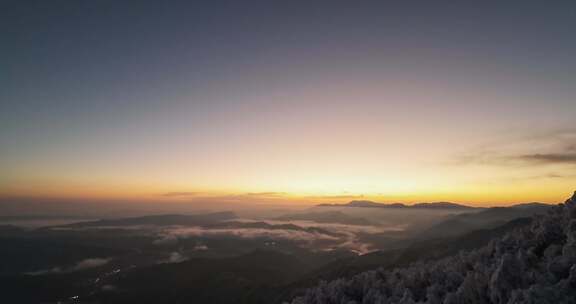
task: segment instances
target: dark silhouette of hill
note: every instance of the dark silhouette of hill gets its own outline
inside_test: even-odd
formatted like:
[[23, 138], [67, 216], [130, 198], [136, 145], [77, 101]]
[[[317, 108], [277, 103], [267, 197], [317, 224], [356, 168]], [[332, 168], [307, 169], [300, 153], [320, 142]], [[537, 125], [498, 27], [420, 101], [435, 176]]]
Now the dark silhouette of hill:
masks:
[[482, 210], [478, 212], [465, 213], [449, 215], [447, 219], [436, 224], [416, 236], [419, 239], [426, 239], [451, 236], [457, 235], [480, 229], [484, 229], [496, 227], [517, 218], [528, 217], [545, 213], [554, 206], [545, 204], [532, 203], [528, 204], [516, 205], [508, 207], [493, 207]]
[[103, 219], [95, 221], [86, 222], [82, 222], [66, 225], [69, 227], [82, 227], [105, 226], [126, 226], [149, 225], [161, 226], [180, 225], [192, 225], [197, 226], [202, 225], [206, 225], [228, 220], [237, 219], [236, 215], [232, 212], [217, 212], [215, 213], [188, 215], [170, 214], [172, 215], [155, 215], [136, 217], [113, 219]]
[[329, 211], [325, 212], [315, 212], [303, 213], [289, 214], [278, 217], [277, 220], [289, 221], [304, 220], [309, 221], [313, 221], [319, 223], [333, 223], [351, 225], [371, 225], [372, 223], [368, 220], [363, 218], [351, 216], [341, 212], [337, 211]]
[[20, 233], [24, 231], [24, 229], [20, 227], [12, 225], [0, 225], [0, 236], [9, 235], [11, 235], [16, 233]]
[[339, 236], [339, 234], [322, 228], [316, 227], [304, 227], [296, 225], [291, 223], [281, 224], [273, 224], [266, 222], [262, 221], [248, 222], [241, 222], [231, 220], [233, 221], [225, 221], [201, 225], [205, 228], [210, 229], [217, 228], [240, 229], [252, 229], [275, 230], [283, 230], [300, 231], [312, 233], [327, 234], [325, 235]]
[[116, 287], [112, 293], [100, 292], [92, 297], [102, 303], [250, 303], [268, 303], [274, 295], [274, 289], [293, 280], [307, 272], [311, 266], [295, 256], [273, 251], [258, 250], [251, 253], [237, 257], [218, 259], [191, 259], [182, 263], [157, 265], [134, 270], [102, 283]]

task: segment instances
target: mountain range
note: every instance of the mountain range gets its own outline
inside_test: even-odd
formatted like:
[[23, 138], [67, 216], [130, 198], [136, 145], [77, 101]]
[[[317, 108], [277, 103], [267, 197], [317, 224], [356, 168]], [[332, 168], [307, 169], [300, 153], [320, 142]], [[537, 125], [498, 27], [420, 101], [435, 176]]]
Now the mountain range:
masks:
[[355, 200], [347, 203], [341, 204], [331, 204], [329, 203], [316, 205], [319, 207], [351, 207], [374, 208], [403, 208], [426, 209], [474, 209], [474, 207], [448, 202], [417, 203], [413, 205], [408, 205], [401, 203], [379, 203], [371, 201], [365, 200]]

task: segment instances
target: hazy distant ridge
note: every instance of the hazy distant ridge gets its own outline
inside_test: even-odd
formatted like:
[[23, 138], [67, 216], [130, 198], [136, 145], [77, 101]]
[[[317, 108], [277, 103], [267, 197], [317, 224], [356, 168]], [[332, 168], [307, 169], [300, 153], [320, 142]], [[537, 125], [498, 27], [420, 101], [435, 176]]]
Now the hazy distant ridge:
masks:
[[170, 226], [171, 225], [202, 225], [211, 224], [223, 221], [232, 220], [237, 218], [236, 214], [228, 211], [219, 212], [203, 214], [185, 215], [174, 214], [158, 215], [154, 215], [137, 217], [113, 219], [104, 219], [95, 221], [76, 223], [68, 225], [66, 226], [77, 227], [104, 226], [121, 226], [144, 225]]
[[412, 205], [408, 205], [401, 203], [389, 203], [391, 204], [372, 202], [374, 201], [362, 200], [355, 200], [347, 203], [341, 204], [320, 204], [316, 206], [323, 207], [351, 207], [374, 208], [403, 208], [426, 209], [474, 209], [477, 207], [473, 207], [454, 203], [448, 202], [419, 203]]

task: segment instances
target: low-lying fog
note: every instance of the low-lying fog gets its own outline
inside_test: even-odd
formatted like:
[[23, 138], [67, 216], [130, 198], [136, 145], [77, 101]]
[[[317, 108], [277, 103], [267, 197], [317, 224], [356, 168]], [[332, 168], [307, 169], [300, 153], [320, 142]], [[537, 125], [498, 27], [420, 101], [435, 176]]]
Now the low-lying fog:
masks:
[[[140, 209], [132, 205], [125, 205], [121, 208], [109, 206], [96, 210], [84, 209], [82, 214], [67, 214], [60, 217], [52, 211], [50, 215], [4, 216], [0, 218], [0, 224], [30, 227], [48, 226], [47, 230], [63, 233], [97, 231], [104, 234], [106, 230], [122, 231], [126, 233], [142, 235], [152, 239], [151, 244], [160, 247], [169, 247], [177, 251], [170, 251], [171, 257], [167, 257], [164, 262], [184, 260], [191, 256], [208, 256], [214, 249], [214, 254], [227, 255], [222, 249], [218, 250], [208, 245], [213, 242], [234, 242], [251, 241], [248, 250], [262, 246], [266, 248], [286, 251], [285, 247], [298, 248], [315, 251], [346, 250], [357, 254], [363, 254], [373, 251], [393, 248], [398, 241], [413, 235], [451, 215], [467, 212], [476, 212], [475, 209], [466, 210], [454, 209], [410, 209], [336, 207], [338, 206], [290, 207], [277, 208], [273, 206], [241, 207], [229, 206], [225, 209], [199, 210], [184, 204], [167, 204], [162, 207], [145, 205]], [[167, 213], [197, 217], [197, 221], [193, 220], [184, 223], [164, 217], [160, 224], [156, 217]], [[202, 219], [218, 211], [229, 211], [228, 217], [221, 219]], [[145, 216], [142, 221], [122, 221], [140, 216]], [[237, 253], [231, 250], [230, 255]]]

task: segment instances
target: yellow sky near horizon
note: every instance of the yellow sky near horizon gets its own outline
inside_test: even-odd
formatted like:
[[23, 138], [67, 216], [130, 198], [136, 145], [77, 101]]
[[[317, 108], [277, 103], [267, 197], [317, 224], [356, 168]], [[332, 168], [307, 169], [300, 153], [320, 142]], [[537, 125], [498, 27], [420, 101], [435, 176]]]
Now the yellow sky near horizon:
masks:
[[[471, 145], [458, 149], [447, 149], [445, 145], [435, 146], [428, 144], [426, 151], [414, 151], [415, 147], [426, 142], [419, 139], [412, 141], [395, 139], [394, 148], [389, 148], [391, 139], [384, 145], [372, 144], [370, 151], [364, 148], [344, 149], [328, 154], [328, 145], [316, 145], [310, 148], [287, 150], [274, 146], [260, 154], [250, 155], [236, 151], [239, 155], [217, 155], [212, 162], [201, 162], [192, 159], [189, 164], [181, 164], [182, 156], [171, 159], [149, 154], [119, 161], [96, 159], [92, 162], [79, 161], [34, 163], [13, 169], [13, 174], [0, 179], [0, 196], [39, 198], [166, 201], [229, 202], [240, 204], [261, 203], [307, 205], [325, 202], [339, 203], [355, 199], [364, 199], [382, 202], [401, 202], [406, 203], [440, 201], [449, 201], [481, 206], [529, 202], [560, 203], [576, 188], [576, 174], [571, 143], [576, 137], [576, 132], [562, 130], [529, 137], [518, 136], [478, 146]], [[250, 161], [237, 160], [240, 154]]]
[[498, 184], [464, 187], [457, 189], [450, 189], [425, 192], [400, 192], [380, 193], [346, 192], [337, 193], [323, 192], [248, 192], [237, 190], [207, 190], [184, 188], [177, 188], [184, 191], [171, 191], [175, 188], [158, 188], [143, 186], [124, 187], [119, 185], [106, 187], [101, 185], [95, 186], [70, 185], [70, 184], [58, 186], [53, 184], [47, 188], [35, 187], [10, 189], [0, 193], [0, 198], [16, 198], [69, 200], [110, 201], [119, 200], [139, 202], [185, 202], [205, 204], [210, 207], [210, 203], [223, 203], [243, 205], [255, 205], [262, 204], [283, 206], [284, 205], [311, 205], [321, 203], [342, 203], [354, 200], [368, 200], [385, 203], [399, 202], [409, 204], [423, 202], [447, 201], [475, 206], [502, 206], [519, 203], [536, 202], [556, 204], [561, 203], [576, 189], [576, 180], [567, 180], [562, 182], [555, 181], [521, 182], [516, 182], [512, 185]]

